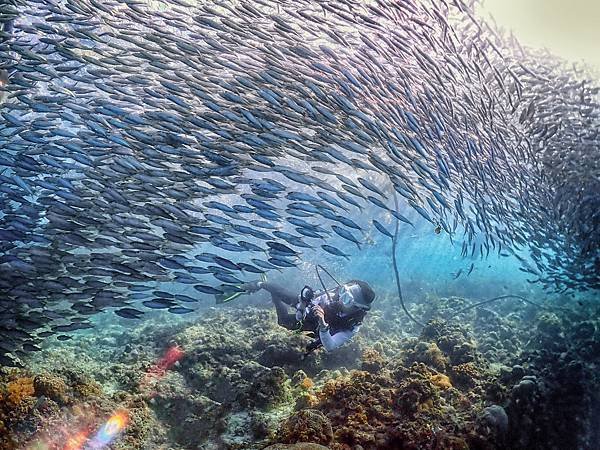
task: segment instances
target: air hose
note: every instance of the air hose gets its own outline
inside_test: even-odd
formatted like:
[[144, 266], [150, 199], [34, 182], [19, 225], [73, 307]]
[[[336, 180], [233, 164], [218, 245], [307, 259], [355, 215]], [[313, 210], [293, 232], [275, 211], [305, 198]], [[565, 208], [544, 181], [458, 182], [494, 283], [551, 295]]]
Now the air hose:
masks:
[[[421, 327], [425, 327], [425, 325], [414, 317], [408, 310], [405, 305], [401, 289], [396, 257], [396, 248], [399, 225], [399, 220], [396, 218], [394, 234], [392, 240], [392, 259], [394, 270], [396, 285], [401, 306], [409, 319]], [[459, 310], [452, 315], [449, 320], [455, 319], [458, 315], [471, 309], [475, 308], [500, 300], [511, 298], [517, 298], [528, 304], [532, 305], [541, 309], [545, 309], [549, 310], [554, 309], [567, 309], [565, 308], [550, 308], [531, 301], [521, 296], [513, 294], [507, 294], [505, 295], [497, 296], [465, 307]], [[396, 211], [398, 211], [398, 202], [396, 193], [394, 190], [394, 200]]]
[[[403, 309], [407, 316], [411, 320], [419, 326], [423, 328], [426, 326], [415, 318], [412, 315], [408, 310], [405, 305], [400, 284], [399, 273], [397, 265], [396, 254], [396, 248], [399, 226], [399, 220], [397, 217], [396, 219], [394, 235], [392, 239], [392, 260], [394, 269], [396, 285], [400, 302]], [[398, 211], [398, 203], [397, 196], [395, 190], [393, 190], [395, 207], [396, 211]]]
[[541, 309], [550, 310], [560, 309], [563, 310], [569, 310], [568, 308], [556, 307], [548, 307], [537, 303], [527, 299], [519, 295], [511, 294], [504, 294], [506, 295], [497, 296], [465, 307], [455, 312], [450, 318], [451, 320], [460, 314], [474, 308], [490, 303], [500, 300], [511, 298], [515, 298], [520, 300], [526, 303]]
[[332, 301], [328, 290], [327, 290], [325, 285], [321, 277], [319, 270], [320, 269], [324, 271], [338, 286], [342, 286], [341, 285], [333, 275], [326, 269], [322, 266], [322, 265], [318, 264], [315, 267], [316, 273], [322, 287], [327, 297], [330, 302]]

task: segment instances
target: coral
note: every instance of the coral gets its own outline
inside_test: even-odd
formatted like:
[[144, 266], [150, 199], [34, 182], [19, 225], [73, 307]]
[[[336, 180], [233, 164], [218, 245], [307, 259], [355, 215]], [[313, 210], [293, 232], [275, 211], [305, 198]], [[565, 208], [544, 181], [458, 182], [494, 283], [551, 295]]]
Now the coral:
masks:
[[465, 388], [470, 388], [476, 385], [477, 383], [483, 376], [479, 368], [472, 362], [468, 362], [451, 367], [451, 376], [454, 383], [455, 384]]
[[321, 412], [313, 409], [306, 409], [295, 413], [291, 416], [283, 423], [278, 431], [278, 441], [284, 443], [309, 442], [327, 445], [333, 440], [333, 432], [331, 423], [327, 417]]
[[301, 389], [305, 390], [309, 390], [313, 388], [314, 386], [314, 381], [309, 377], [305, 377], [300, 383], [299, 385]]
[[313, 408], [317, 406], [319, 401], [317, 396], [310, 392], [302, 392], [296, 399], [294, 407], [295, 410], [299, 410], [307, 408]]
[[123, 449], [144, 448], [144, 444], [155, 427], [152, 417], [152, 413], [147, 404], [140, 398], [131, 397], [126, 400], [127, 410], [127, 425], [123, 434], [118, 441], [117, 449]]
[[428, 362], [432, 367], [443, 370], [446, 366], [448, 362], [448, 358], [444, 355], [438, 346], [434, 343], [430, 343], [427, 347], [425, 354], [425, 361], [423, 362]]
[[285, 342], [281, 342], [279, 343], [274, 343], [267, 346], [261, 353], [258, 359], [259, 363], [267, 367], [278, 366], [284, 364], [293, 364], [298, 362], [303, 352], [298, 348], [291, 347]]
[[4, 424], [4, 422], [0, 419], [0, 449], [5, 450], [15, 450], [19, 448], [18, 444], [16, 443], [14, 439], [9, 432], [8, 426]]
[[574, 338], [582, 340], [593, 339], [596, 332], [596, 328], [595, 324], [591, 321], [585, 321], [577, 324], [573, 327], [572, 334]]
[[387, 360], [385, 367], [376, 373], [355, 370], [326, 382], [316, 393], [319, 403], [311, 408], [322, 412], [330, 421], [333, 428], [333, 439], [329, 446], [333, 450], [353, 448], [369, 448], [387, 450], [403, 448], [415, 449], [427, 447], [433, 441], [442, 442], [444, 446], [438, 448], [465, 449], [480, 436], [471, 432], [475, 425], [476, 415], [462, 414], [461, 420], [450, 412], [461, 410], [461, 403], [469, 400], [455, 393], [446, 374], [436, 373], [424, 363], [415, 363], [408, 367], [396, 360], [393, 365]]
[[394, 381], [386, 374], [378, 375], [363, 371], [354, 371], [347, 376], [328, 381], [318, 395], [320, 399], [319, 409], [327, 414], [332, 422], [335, 432], [334, 436], [337, 443], [351, 445], [359, 444], [366, 448], [373, 448], [376, 444], [378, 435], [385, 434], [387, 426], [395, 421], [397, 417], [395, 410], [394, 402], [397, 392], [393, 387]]
[[554, 313], [549, 312], [545, 312], [540, 315], [537, 327], [537, 329], [539, 332], [548, 336], [557, 336], [561, 331], [561, 321], [558, 316]]
[[[224, 425], [222, 421], [224, 409], [220, 404], [202, 395], [180, 395], [160, 392], [152, 403], [153, 408], [161, 421], [169, 425], [172, 439], [186, 447], [190, 447], [211, 437], [215, 432], [222, 431]], [[189, 430], [194, 430], [192, 435]]]
[[430, 377], [430, 382], [440, 389], [444, 390], [452, 388], [452, 385], [448, 376], [443, 374], [437, 374]]
[[318, 444], [311, 443], [307, 443], [299, 442], [301, 443], [289, 444], [274, 444], [263, 449], [265, 450], [329, 450], [328, 448]]
[[33, 384], [34, 386], [36, 395], [40, 396], [44, 396], [56, 402], [60, 405], [70, 402], [67, 391], [68, 391], [67, 385], [63, 379], [55, 375], [44, 373], [35, 376]]
[[431, 383], [427, 383], [426, 378], [416, 377], [406, 378], [401, 384], [401, 387], [398, 391], [398, 396], [396, 402], [396, 407], [401, 411], [404, 416], [413, 417], [419, 412], [430, 410], [433, 406], [432, 402], [433, 398], [436, 394], [432, 387]]
[[[388, 450], [416, 450], [421, 448], [491, 450], [506, 448], [594, 448], [600, 433], [592, 424], [598, 397], [598, 337], [600, 310], [563, 316], [513, 304], [500, 315], [490, 311], [471, 311], [458, 321], [431, 320], [419, 336], [407, 337], [406, 330], [412, 329], [401, 313], [374, 311], [353, 341], [340, 352], [315, 352], [305, 359], [300, 358], [307, 339], [276, 326], [273, 312], [245, 306], [242, 315], [228, 309], [208, 309], [197, 322], [174, 324], [152, 319], [139, 324], [132, 336], [122, 337], [122, 329], [106, 326], [103, 340], [85, 336], [80, 344], [61, 343], [58, 350], [37, 352], [38, 370], [0, 371], [0, 448], [22, 448], [38, 427], [48, 423], [63, 423], [65, 412], [76, 416], [107, 417], [124, 404], [130, 412], [130, 423], [114, 448], [212, 448], [255, 450], [274, 444], [273, 449]], [[185, 350], [183, 358], [152, 383], [151, 389], [143, 389], [143, 376], [173, 343]], [[20, 409], [8, 400], [9, 390], [29, 385], [18, 379], [33, 379], [34, 393], [23, 395]], [[469, 304], [458, 299], [442, 300], [442, 318], [456, 305]], [[524, 317], [533, 322], [527, 327], [515, 326]], [[80, 353], [82, 347], [90, 350], [90, 357]], [[53, 361], [51, 374], [47, 362]]]
[[34, 395], [35, 391], [33, 382], [33, 378], [29, 377], [22, 377], [8, 383], [6, 388], [7, 390], [7, 401], [14, 407], [18, 407], [24, 402], [30, 399]]
[[418, 342], [413, 349], [406, 352], [406, 363], [409, 364], [416, 362], [424, 363], [433, 368], [440, 370], [444, 370], [448, 363], [448, 358], [445, 356], [436, 343]]
[[369, 372], [374, 373], [378, 372], [382, 369], [385, 364], [385, 360], [379, 351], [373, 348], [367, 348], [362, 352], [362, 356], [361, 369]]
[[478, 357], [475, 344], [472, 337], [465, 327], [455, 324], [451, 324], [443, 320], [436, 319], [429, 322], [426, 327], [422, 330], [421, 337], [423, 340], [435, 342], [440, 349], [448, 359], [451, 365], [456, 365], [468, 362], [475, 361]]
[[450, 373], [451, 379], [454, 384], [464, 389], [470, 389], [476, 386], [483, 375], [479, 369], [475, 364], [469, 362], [469, 363], [460, 364], [451, 368]]
[[93, 398], [98, 397], [102, 395], [102, 388], [99, 383], [92, 380], [87, 380], [80, 383], [75, 384], [73, 387], [74, 392], [78, 395], [83, 398]]
[[240, 375], [251, 381], [246, 392], [245, 390], [245, 399], [244, 404], [264, 408], [272, 407], [286, 401], [289, 394], [289, 380], [283, 369], [279, 367], [268, 368], [258, 365], [248, 365], [241, 369]]

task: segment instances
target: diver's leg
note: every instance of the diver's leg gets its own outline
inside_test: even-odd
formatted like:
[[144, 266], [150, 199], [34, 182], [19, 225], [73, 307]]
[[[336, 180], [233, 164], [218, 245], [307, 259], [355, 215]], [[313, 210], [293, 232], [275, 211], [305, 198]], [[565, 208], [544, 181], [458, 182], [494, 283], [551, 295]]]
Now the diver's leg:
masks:
[[271, 283], [265, 283], [260, 286], [269, 292], [276, 310], [278, 320], [278, 324], [288, 329], [295, 329], [297, 325], [295, 313], [289, 313], [290, 307], [294, 307], [298, 300], [296, 295], [279, 285]]
[[285, 288], [280, 285], [273, 283], [266, 282], [261, 284], [261, 288], [267, 290], [271, 295], [274, 302], [276, 298], [282, 302], [290, 306], [295, 306], [298, 302], [298, 296], [294, 293]]
[[297, 325], [296, 314], [288, 312], [289, 310], [289, 306], [276, 297], [272, 297], [272, 300], [275, 306], [277, 317], [278, 325], [290, 330], [296, 329]]

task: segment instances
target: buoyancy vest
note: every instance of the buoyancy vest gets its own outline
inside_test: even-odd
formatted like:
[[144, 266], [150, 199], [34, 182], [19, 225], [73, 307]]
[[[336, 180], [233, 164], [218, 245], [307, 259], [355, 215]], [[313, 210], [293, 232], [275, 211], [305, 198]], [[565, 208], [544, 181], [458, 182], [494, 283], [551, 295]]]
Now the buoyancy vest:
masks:
[[[329, 326], [329, 331], [332, 336], [341, 331], [351, 330], [355, 327], [361, 324], [368, 311], [360, 309], [355, 310], [350, 313], [343, 313], [341, 305], [336, 301], [337, 297], [337, 292], [330, 297], [335, 301], [327, 302], [321, 297], [327, 295], [323, 293], [312, 301], [314, 305], [318, 304], [323, 308], [325, 315], [325, 320]], [[315, 338], [307, 347], [307, 354], [322, 346], [319, 335], [318, 328], [318, 321], [311, 310], [305, 317], [305, 322], [310, 323], [313, 330], [313, 334]]]

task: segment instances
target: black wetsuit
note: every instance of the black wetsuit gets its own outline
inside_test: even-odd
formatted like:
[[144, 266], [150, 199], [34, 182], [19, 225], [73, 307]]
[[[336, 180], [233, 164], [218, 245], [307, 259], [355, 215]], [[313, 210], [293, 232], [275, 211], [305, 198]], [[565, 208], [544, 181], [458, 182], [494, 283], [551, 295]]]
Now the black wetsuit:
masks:
[[[277, 284], [271, 283], [263, 283], [262, 288], [266, 290], [271, 294], [272, 300], [275, 306], [279, 325], [289, 330], [316, 331], [318, 324], [318, 320], [311, 314], [307, 315], [301, 326], [296, 316], [296, 307], [299, 301], [297, 294]], [[290, 308], [293, 308], [294, 312], [290, 312]]]
[[[261, 287], [270, 293], [275, 306], [279, 325], [291, 330], [303, 331], [310, 332], [310, 336], [316, 339], [308, 345], [307, 350], [309, 352], [321, 346], [321, 336], [319, 332], [319, 319], [310, 311], [305, 314], [303, 318], [299, 320], [296, 314], [299, 301], [298, 295], [277, 284], [269, 283], [263, 283]], [[366, 312], [362, 310], [357, 310], [350, 313], [342, 313], [341, 306], [336, 300], [337, 294], [332, 294], [333, 301], [325, 304], [318, 303], [323, 307], [325, 315], [325, 320], [329, 325], [328, 335], [323, 336], [323, 338], [328, 338], [339, 333], [341, 334], [335, 338], [349, 339], [357, 330], [365, 316]], [[290, 312], [290, 308], [294, 308], [294, 312]]]

